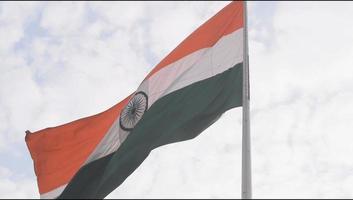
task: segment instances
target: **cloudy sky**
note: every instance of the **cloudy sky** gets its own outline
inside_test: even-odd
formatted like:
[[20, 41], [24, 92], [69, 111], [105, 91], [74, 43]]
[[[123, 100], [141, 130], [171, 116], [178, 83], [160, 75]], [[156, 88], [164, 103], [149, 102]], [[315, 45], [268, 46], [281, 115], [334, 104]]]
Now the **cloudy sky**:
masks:
[[[24, 140], [25, 130], [34, 131], [98, 113], [114, 105], [136, 89], [147, 73], [168, 53], [190, 33], [229, 2], [106, 2], [102, 3], [90, 2], [39, 2], [0, 2], [0, 198], [39, 198], [32, 162]], [[253, 197], [258, 198], [353, 198], [353, 75], [353, 2], [249, 2], [249, 31], [251, 98], [251, 125], [253, 160]], [[165, 146], [153, 151], [140, 167], [118, 188], [107, 198], [240, 198], [241, 158], [241, 107], [227, 112], [222, 118], [194, 140]]]

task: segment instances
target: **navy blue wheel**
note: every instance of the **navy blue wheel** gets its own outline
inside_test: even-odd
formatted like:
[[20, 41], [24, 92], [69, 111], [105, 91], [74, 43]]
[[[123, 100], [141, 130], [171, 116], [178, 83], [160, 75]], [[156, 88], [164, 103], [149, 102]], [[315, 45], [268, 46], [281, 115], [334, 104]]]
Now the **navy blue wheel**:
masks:
[[120, 120], [119, 120], [121, 128], [126, 131], [131, 131], [142, 117], [143, 115], [146, 111], [148, 107], [148, 99], [147, 95], [143, 92], [137, 92], [131, 99], [124, 109], [122, 111], [120, 115]]

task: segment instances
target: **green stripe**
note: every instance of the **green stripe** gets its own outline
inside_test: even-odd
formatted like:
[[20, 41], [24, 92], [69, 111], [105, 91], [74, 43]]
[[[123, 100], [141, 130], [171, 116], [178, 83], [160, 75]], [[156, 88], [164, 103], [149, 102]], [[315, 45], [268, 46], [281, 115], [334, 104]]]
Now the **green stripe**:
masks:
[[205, 129], [215, 122], [225, 111], [235, 107], [241, 106], [242, 98], [242, 64], [237, 64], [236, 66], [222, 73], [212, 77], [190, 85], [165, 96], [154, 103], [131, 132], [125, 141], [116, 152], [88, 164], [80, 169], [59, 198], [104, 198], [124, 181], [143, 161], [154, 148], [171, 143], [188, 140], [197, 136]]

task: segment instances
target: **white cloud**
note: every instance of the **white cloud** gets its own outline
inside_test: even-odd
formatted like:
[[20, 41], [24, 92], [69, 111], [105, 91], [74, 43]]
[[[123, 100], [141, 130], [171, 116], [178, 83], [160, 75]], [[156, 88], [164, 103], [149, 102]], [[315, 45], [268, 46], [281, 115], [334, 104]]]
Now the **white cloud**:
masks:
[[24, 27], [26, 20], [31, 16], [31, 12], [37, 3], [33, 2], [27, 2], [20, 4], [12, 5], [11, 2], [1, 2], [1, 7], [4, 8], [0, 10], [0, 27], [1, 25], [0, 34], [0, 55], [6, 54], [10, 49], [14, 47], [14, 44], [22, 38], [24, 34]]
[[0, 198], [37, 198], [36, 194], [38, 190], [36, 187], [36, 183], [35, 180], [26, 178], [15, 180], [13, 178], [14, 175], [12, 171], [6, 168], [4, 168], [0, 166]]
[[273, 47], [269, 49], [258, 40], [250, 41], [251, 55], [253, 121], [254, 175], [255, 197], [277, 198], [351, 198], [353, 194], [349, 188], [352, 179], [351, 145], [348, 144], [352, 137], [350, 133], [351, 128], [352, 98], [352, 64], [351, 57], [353, 50], [351, 46], [353, 30], [346, 19], [352, 15], [350, 11], [353, 4], [313, 3], [295, 3], [281, 2], [277, 6], [273, 19]]
[[42, 27], [48, 30], [50, 34], [57, 36], [78, 35], [82, 34], [82, 30], [85, 20], [85, 3], [81, 2], [51, 2], [46, 5], [43, 11], [40, 24]]

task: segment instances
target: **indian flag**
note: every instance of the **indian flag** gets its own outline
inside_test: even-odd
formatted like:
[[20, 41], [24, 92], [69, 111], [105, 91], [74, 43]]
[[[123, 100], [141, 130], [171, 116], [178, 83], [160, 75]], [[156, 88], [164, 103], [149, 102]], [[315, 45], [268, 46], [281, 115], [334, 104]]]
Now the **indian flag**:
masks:
[[166, 144], [188, 140], [195, 137], [217, 120], [225, 111], [242, 105], [243, 21], [243, 2], [232, 2], [225, 7], [191, 34], [157, 65], [145, 78], [136, 91], [109, 109], [101, 113], [52, 128], [48, 128], [32, 133], [27, 131], [25, 140], [34, 163], [34, 168], [41, 198], [103, 198], [124, 182], [127, 177], [142, 163], [153, 149]]

